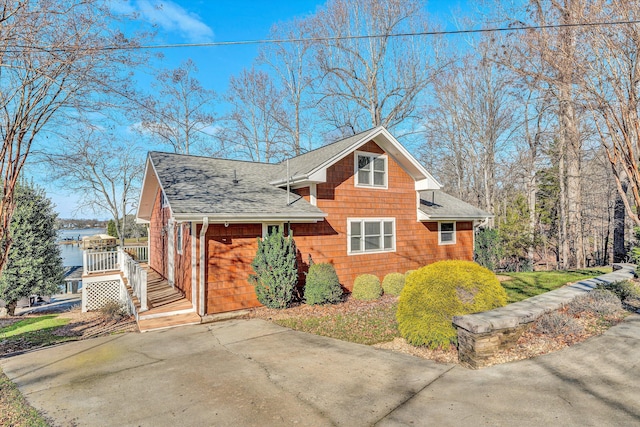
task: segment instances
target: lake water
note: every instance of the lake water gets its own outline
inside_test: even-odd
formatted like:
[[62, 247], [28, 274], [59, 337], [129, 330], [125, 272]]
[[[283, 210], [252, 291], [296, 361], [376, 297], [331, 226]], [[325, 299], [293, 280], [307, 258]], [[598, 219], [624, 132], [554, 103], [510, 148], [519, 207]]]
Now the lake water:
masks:
[[[61, 244], [60, 247], [64, 266], [83, 266], [83, 252], [79, 244]], [[78, 240], [85, 236], [89, 236], [106, 233], [106, 230], [102, 228], [91, 228], [87, 229], [61, 229], [58, 233], [58, 241], [69, 240]]]

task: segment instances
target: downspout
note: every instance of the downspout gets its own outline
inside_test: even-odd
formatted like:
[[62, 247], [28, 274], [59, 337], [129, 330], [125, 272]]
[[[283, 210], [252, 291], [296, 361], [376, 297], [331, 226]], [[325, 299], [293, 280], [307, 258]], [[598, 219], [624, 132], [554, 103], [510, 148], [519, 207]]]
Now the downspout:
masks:
[[199, 244], [200, 248], [199, 259], [200, 264], [199, 279], [199, 306], [198, 313], [201, 317], [205, 315], [205, 289], [206, 285], [205, 280], [206, 256], [205, 258], [206, 243], [205, 239], [209, 224], [208, 221], [208, 217], [204, 217], [202, 226], [199, 237]]
[[191, 222], [190, 232], [191, 250], [191, 290], [192, 288], [191, 296], [192, 306], [194, 311], [198, 310], [197, 309], [197, 291], [198, 275], [197, 264], [196, 237], [197, 226], [195, 222]]

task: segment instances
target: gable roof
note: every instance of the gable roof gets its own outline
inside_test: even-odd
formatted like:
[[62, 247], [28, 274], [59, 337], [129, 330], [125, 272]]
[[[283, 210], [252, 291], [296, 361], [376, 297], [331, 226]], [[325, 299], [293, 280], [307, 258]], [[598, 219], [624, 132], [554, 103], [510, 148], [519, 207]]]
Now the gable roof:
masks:
[[485, 211], [452, 196], [439, 190], [433, 190], [431, 191], [424, 191], [420, 192], [419, 220], [424, 221], [464, 219], [473, 220], [481, 220], [493, 217], [493, 215]]
[[284, 169], [277, 178], [270, 182], [273, 185], [282, 186], [287, 184], [287, 175], [290, 184], [319, 182], [323, 182], [326, 178], [326, 169], [368, 142], [373, 141], [398, 163], [416, 182], [416, 190], [429, 189], [440, 189], [442, 185], [382, 126], [379, 126], [327, 145], [296, 157], [289, 159], [289, 173], [286, 172], [286, 161], [280, 163]]
[[228, 222], [245, 218], [279, 221], [290, 220], [320, 221], [327, 215], [297, 194], [290, 193], [288, 198], [286, 190], [271, 185], [267, 182], [280, 170], [278, 165], [157, 152], [149, 152], [147, 168], [151, 167], [155, 172], [156, 179], [155, 186], [152, 177], [147, 184], [148, 172], [143, 183], [143, 193], [153, 194], [153, 200], [141, 198], [138, 217], [149, 221], [158, 186], [163, 190], [173, 217], [177, 220], [197, 220], [206, 215], [212, 222], [218, 220]]

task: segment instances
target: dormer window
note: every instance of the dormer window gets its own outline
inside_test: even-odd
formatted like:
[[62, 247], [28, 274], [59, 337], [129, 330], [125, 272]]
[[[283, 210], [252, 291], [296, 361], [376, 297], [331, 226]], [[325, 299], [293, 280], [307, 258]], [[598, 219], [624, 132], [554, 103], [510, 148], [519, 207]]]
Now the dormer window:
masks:
[[362, 152], [355, 152], [355, 187], [362, 187], [387, 188], [387, 156], [379, 154]]

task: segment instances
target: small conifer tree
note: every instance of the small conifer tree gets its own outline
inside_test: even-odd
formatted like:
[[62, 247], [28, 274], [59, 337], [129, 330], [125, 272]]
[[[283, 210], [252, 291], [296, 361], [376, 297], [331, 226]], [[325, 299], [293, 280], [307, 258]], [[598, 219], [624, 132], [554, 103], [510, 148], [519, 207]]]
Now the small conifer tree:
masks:
[[263, 239], [258, 239], [258, 249], [255, 257], [251, 264], [256, 274], [250, 275], [250, 280], [254, 285], [258, 301], [269, 308], [285, 308], [292, 302], [294, 289], [298, 279], [295, 243], [291, 235], [284, 237], [282, 228], [278, 227], [277, 231], [267, 236]]
[[63, 281], [63, 267], [59, 247], [56, 241], [57, 234], [56, 223], [57, 216], [53, 209], [52, 203], [45, 195], [43, 190], [21, 181], [16, 188], [16, 208], [10, 226], [10, 232], [13, 242], [10, 248], [7, 261], [0, 277], [0, 298], [6, 302], [9, 313], [13, 314], [18, 300], [33, 294], [42, 295], [50, 295], [58, 292]]

